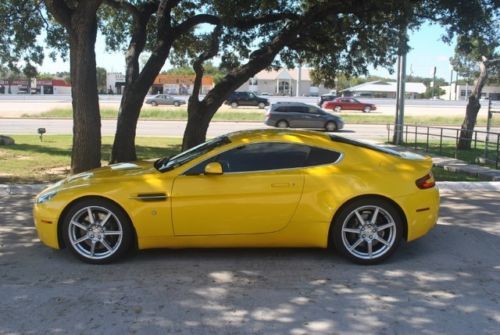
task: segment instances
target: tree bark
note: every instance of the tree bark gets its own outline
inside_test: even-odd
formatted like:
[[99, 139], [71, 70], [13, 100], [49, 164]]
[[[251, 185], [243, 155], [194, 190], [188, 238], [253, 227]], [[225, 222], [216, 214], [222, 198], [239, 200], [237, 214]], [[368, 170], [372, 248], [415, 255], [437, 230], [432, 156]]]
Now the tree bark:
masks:
[[[475, 85], [474, 89], [472, 93], [469, 97], [467, 106], [466, 107], [466, 114], [463, 122], [461, 128], [459, 140], [457, 146], [457, 150], [467, 150], [471, 149], [471, 144], [478, 113], [481, 107], [480, 101], [482, 90], [487, 81], [488, 77], [488, 66], [493, 63], [484, 57], [479, 63], [480, 69], [480, 73]], [[494, 63], [498, 60], [493, 60]]]
[[97, 24], [96, 11], [98, 6], [93, 6], [86, 2], [81, 2], [71, 17], [70, 46], [70, 61], [72, 84], [73, 128], [73, 147], [71, 161], [71, 173], [77, 173], [101, 166], [101, 124], [97, 86], [95, 51], [95, 45], [97, 30]]
[[95, 44], [97, 32], [97, 11], [103, 0], [90, 0], [74, 2], [70, 8], [66, 2], [61, 0], [45, 0], [47, 8], [59, 23], [63, 25], [69, 35], [70, 45], [70, 68], [72, 84], [73, 128], [73, 145], [71, 161], [71, 173], [77, 173], [99, 167], [101, 159], [101, 125], [97, 87], [97, 81], [95, 51]]

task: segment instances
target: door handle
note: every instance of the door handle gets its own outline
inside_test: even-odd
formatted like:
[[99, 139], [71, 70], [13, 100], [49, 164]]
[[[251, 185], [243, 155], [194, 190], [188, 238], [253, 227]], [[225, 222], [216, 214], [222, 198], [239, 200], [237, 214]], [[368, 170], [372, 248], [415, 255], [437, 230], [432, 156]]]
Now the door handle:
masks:
[[292, 185], [289, 183], [275, 183], [271, 184], [271, 187], [276, 188], [284, 188], [289, 187]]

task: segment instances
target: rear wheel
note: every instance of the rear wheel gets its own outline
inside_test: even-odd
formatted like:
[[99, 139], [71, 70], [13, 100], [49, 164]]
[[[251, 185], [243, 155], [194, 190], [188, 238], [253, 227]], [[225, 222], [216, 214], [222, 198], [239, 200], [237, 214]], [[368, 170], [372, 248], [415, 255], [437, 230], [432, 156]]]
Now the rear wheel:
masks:
[[276, 123], [276, 127], [281, 128], [288, 128], [289, 126], [288, 122], [284, 120], [281, 120]]
[[334, 109], [336, 112], [341, 112], [342, 109], [341, 106], [335, 106]]
[[87, 199], [76, 203], [68, 212], [64, 218], [62, 224], [62, 234], [65, 245], [81, 260], [88, 263], [97, 264], [109, 263], [118, 259], [133, 247], [133, 233], [132, 226], [128, 217], [120, 207], [110, 201], [99, 199]]
[[325, 125], [325, 130], [329, 132], [333, 132], [337, 130], [337, 128], [338, 128], [336, 123], [332, 121], [328, 121]]
[[336, 216], [331, 234], [332, 241], [334, 246], [342, 255], [355, 262], [361, 264], [376, 264], [381, 262], [394, 253], [398, 246], [402, 237], [403, 227], [404, 224], [403, 219], [396, 208], [392, 204], [385, 200], [376, 198], [361, 198], [350, 203], [341, 209], [341, 212]]
[[265, 103], [261, 102], [258, 104], [258, 106], [260, 109], [264, 109], [265, 107]]
[[232, 102], [231, 105], [232, 108], [237, 108], [238, 107], [238, 103], [236, 102]]
[[175, 101], [174, 104], [174, 106], [179, 107], [180, 105], [181, 104], [177, 101]]

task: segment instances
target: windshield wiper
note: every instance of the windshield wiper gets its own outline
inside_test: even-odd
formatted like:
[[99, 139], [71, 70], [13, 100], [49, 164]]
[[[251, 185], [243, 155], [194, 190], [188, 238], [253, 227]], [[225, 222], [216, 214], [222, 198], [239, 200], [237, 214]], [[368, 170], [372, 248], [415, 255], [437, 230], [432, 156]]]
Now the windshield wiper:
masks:
[[154, 167], [158, 170], [160, 171], [160, 167], [162, 166], [170, 160], [170, 157], [164, 157], [159, 159], [154, 162]]

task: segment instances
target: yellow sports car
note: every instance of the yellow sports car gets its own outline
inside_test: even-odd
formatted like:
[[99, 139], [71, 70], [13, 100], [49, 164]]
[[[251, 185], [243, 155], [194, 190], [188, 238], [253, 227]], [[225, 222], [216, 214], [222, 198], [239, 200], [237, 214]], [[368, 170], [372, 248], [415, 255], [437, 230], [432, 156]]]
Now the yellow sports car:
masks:
[[343, 255], [358, 263], [371, 264], [384, 260], [396, 250], [401, 239], [410, 241], [425, 235], [437, 222], [439, 195], [431, 171], [431, 159], [414, 154], [397, 152], [325, 133], [274, 129], [236, 132], [213, 139], [173, 157], [150, 162], [120, 163], [69, 177], [46, 189], [37, 196], [34, 211], [35, 224], [41, 241], [52, 248], [68, 248], [81, 260], [91, 263], [106, 263], [122, 257], [131, 249], [164, 248], [259, 247], [334, 247]]

